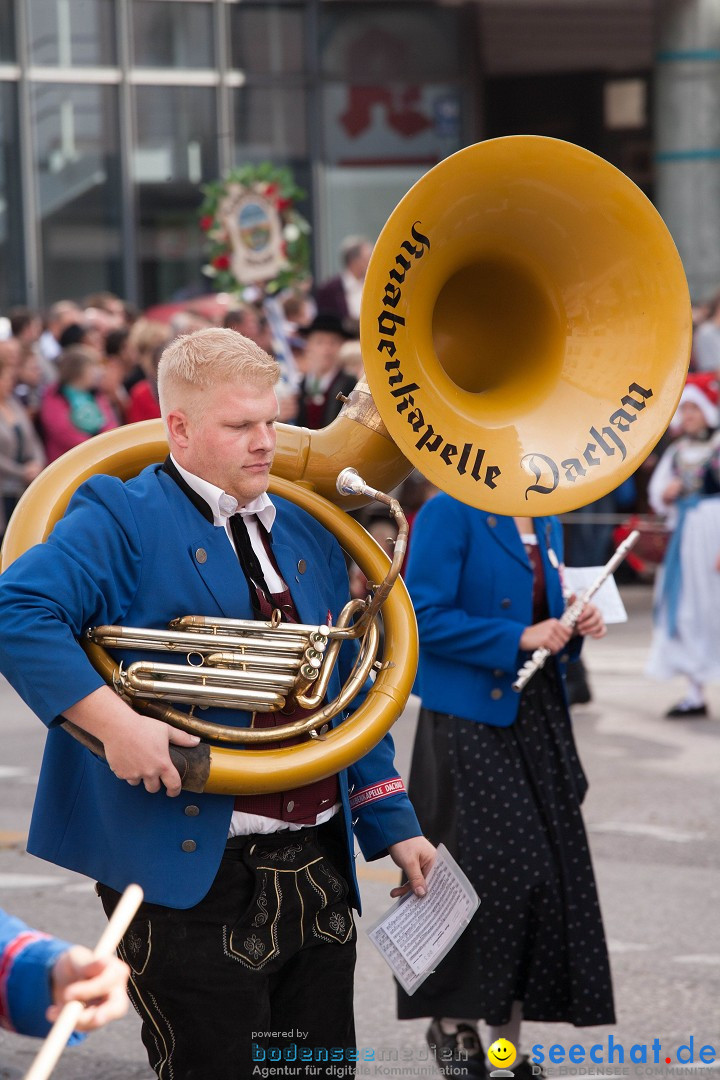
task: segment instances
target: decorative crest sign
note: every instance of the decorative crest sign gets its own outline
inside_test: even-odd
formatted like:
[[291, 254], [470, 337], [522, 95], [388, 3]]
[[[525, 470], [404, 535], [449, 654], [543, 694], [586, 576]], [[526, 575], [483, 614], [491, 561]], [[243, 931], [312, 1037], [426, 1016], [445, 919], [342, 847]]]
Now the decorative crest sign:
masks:
[[246, 286], [260, 286], [271, 295], [302, 280], [309, 273], [309, 223], [295, 210], [295, 203], [305, 195], [295, 185], [289, 170], [264, 163], [256, 166], [245, 166], [234, 170], [223, 179], [204, 187], [205, 200], [201, 208], [200, 225], [207, 238], [209, 259], [203, 271], [213, 279], [217, 290], [240, 294]]

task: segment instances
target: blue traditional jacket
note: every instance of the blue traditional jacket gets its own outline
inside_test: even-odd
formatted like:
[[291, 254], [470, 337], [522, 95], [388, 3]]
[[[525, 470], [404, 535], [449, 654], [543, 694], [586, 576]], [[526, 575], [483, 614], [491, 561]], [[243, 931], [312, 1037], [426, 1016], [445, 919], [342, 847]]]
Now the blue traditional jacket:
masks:
[[[0, 576], [0, 670], [49, 729], [27, 847], [33, 854], [96, 879], [120, 892], [133, 880], [143, 887], [146, 901], [184, 909], [199, 903], [211, 886], [224, 851], [234, 796], [183, 792], [175, 799], [128, 784], [60, 727], [63, 711], [104, 684], [77, 641], [89, 627], [109, 624], [163, 629], [175, 617], [188, 614], [245, 619], [253, 618], [247, 585], [224, 529], [208, 521], [159, 465], [152, 465], [127, 483], [110, 476], [95, 476], [80, 487], [47, 542], [28, 551]], [[306, 512], [283, 499], [273, 498], [278, 513], [272, 530], [273, 553], [303, 623], [320, 625], [337, 618], [349, 595], [344, 555], [334, 537]], [[366, 859], [381, 857], [393, 843], [422, 833], [395, 767], [393, 742], [389, 735], [338, 777], [348, 845], [347, 875], [358, 903], [353, 857], [353, 829]], [[250, 724], [250, 713], [210, 708], [202, 714], [208, 721], [235, 726]], [[327, 693], [335, 698], [353, 663], [353, 652], [344, 645]], [[127, 661], [152, 656], [116, 650], [115, 658]]]

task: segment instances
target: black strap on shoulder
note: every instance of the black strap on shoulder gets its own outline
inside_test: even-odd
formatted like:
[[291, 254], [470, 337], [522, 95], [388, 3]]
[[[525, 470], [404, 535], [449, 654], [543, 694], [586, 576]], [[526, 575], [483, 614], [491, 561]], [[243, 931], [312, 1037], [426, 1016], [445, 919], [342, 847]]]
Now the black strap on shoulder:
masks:
[[182, 476], [169, 455], [162, 464], [162, 469], [174, 481], [200, 513], [212, 524], [214, 520], [212, 509], [202, 497], [190, 487]]

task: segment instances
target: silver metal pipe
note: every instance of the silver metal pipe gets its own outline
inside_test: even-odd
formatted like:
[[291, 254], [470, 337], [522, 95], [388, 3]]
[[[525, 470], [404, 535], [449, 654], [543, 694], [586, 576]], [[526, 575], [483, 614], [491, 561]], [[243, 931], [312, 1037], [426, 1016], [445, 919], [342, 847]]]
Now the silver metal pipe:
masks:
[[245, 633], [250, 631], [254, 634], [277, 636], [292, 638], [316, 638], [320, 641], [327, 639], [331, 629], [327, 625], [275, 622], [264, 620], [243, 620], [197, 616], [183, 616], [169, 622], [169, 629], [191, 632], [216, 632], [216, 628], [231, 633]]
[[132, 678], [126, 673], [122, 681], [123, 687], [130, 697], [154, 700], [169, 700], [175, 703], [231, 708], [244, 711], [267, 712], [274, 712], [284, 707], [286, 699], [282, 694], [245, 687], [234, 690], [227, 688], [221, 691], [217, 686], [207, 686], [168, 679], [151, 679], [146, 681], [141, 678]]
[[277, 692], [290, 691], [296, 682], [296, 675], [288, 673], [269, 673], [265, 670], [259, 671], [229, 669], [205, 666], [199, 667], [171, 664], [158, 664], [145, 661], [137, 661], [128, 666], [126, 676], [131, 685], [142, 682], [146, 687], [154, 679], [176, 681], [184, 683], [193, 682], [203, 686], [223, 688], [247, 687], [259, 689], [266, 687]]
[[202, 654], [227, 648], [236, 651], [244, 649], [262, 654], [275, 653], [280, 655], [301, 657], [304, 653], [308, 643], [306, 638], [288, 639], [278, 635], [273, 637], [269, 634], [252, 635], [252, 624], [248, 624], [246, 635], [218, 634], [115, 626], [102, 626], [88, 630], [88, 637], [97, 644], [111, 648], [137, 648], [152, 651], [165, 651]]

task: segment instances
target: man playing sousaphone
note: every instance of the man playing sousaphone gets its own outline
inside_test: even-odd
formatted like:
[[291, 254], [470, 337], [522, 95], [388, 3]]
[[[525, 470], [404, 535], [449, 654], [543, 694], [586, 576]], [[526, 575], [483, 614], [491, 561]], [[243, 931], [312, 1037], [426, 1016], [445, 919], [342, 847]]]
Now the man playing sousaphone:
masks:
[[[198, 1080], [248, 1076], [254, 1048], [270, 1032], [272, 1045], [349, 1048], [355, 1044], [352, 1005], [355, 934], [350, 908], [359, 904], [352, 855], [352, 828], [367, 859], [390, 853], [419, 895], [435, 849], [424, 839], [393, 762], [393, 745], [389, 736], [346, 771], [292, 791], [254, 797], [188, 793], [170, 757], [170, 746], [191, 747], [198, 738], [133, 711], [97, 674], [78, 642], [88, 628], [104, 624], [161, 628], [183, 613], [238, 619], [266, 618], [278, 608], [289, 621], [322, 625], [336, 619], [349, 594], [344, 558], [336, 540], [304, 510], [266, 493], [275, 445], [277, 364], [253, 342], [230, 330], [208, 329], [174, 340], [163, 353], [159, 370], [160, 404], [170, 446], [170, 457], [125, 483], [115, 477], [95, 476], [80, 488], [47, 542], [28, 551], [0, 577], [1, 670], [49, 729], [28, 847], [33, 854], [98, 879], [98, 893], [108, 914], [131, 880], [143, 886], [146, 901], [122, 942], [121, 953], [132, 969], [130, 994], [143, 1020], [143, 1039], [156, 1074]], [[64, 717], [104, 745], [105, 762], [60, 728]], [[344, 644], [327, 695], [334, 696], [353, 665], [353, 648]], [[250, 714], [230, 710], [225, 724], [249, 725]]]

